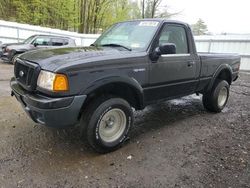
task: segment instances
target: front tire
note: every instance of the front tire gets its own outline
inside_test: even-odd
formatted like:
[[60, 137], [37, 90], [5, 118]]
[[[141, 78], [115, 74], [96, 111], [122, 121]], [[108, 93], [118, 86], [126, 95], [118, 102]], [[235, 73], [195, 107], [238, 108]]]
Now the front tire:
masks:
[[203, 94], [202, 102], [203, 100], [203, 105], [208, 111], [215, 112], [217, 113], [222, 111], [226, 104], [228, 100], [229, 96], [229, 85], [227, 81], [223, 80], [217, 80], [214, 85], [210, 92]]
[[11, 64], [15, 65], [15, 61], [19, 54], [15, 54], [11, 59]]
[[82, 115], [81, 122], [82, 134], [87, 140], [91, 147], [96, 151], [100, 153], [105, 153], [113, 151], [119, 148], [127, 138], [128, 134], [133, 123], [133, 112], [129, 103], [121, 98], [103, 97], [98, 98], [86, 108], [85, 113], [84, 111]]
[[18, 54], [17, 54], [15, 50], [12, 50], [11, 53], [9, 62], [10, 64], [14, 64], [14, 60], [16, 56], [17, 57]]

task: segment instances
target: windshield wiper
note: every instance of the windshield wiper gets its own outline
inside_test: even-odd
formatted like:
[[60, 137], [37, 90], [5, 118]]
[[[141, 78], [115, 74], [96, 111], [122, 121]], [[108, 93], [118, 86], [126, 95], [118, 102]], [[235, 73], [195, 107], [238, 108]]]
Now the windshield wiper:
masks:
[[121, 47], [129, 51], [132, 51], [132, 49], [128, 47], [118, 44], [111, 43], [109, 44], [104, 44], [100, 46], [104, 46], [117, 47]]

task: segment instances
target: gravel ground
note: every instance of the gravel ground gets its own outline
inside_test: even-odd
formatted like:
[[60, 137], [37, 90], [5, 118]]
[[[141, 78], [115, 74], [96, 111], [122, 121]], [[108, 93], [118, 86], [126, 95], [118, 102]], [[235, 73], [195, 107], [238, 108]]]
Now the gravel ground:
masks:
[[103, 155], [96, 154], [81, 141], [78, 129], [74, 128], [63, 130], [52, 129], [33, 123], [24, 113], [16, 99], [9, 96], [10, 90], [8, 81], [13, 73], [13, 66], [0, 63], [0, 187], [133, 187], [233, 187], [237, 188], [250, 186], [250, 74], [241, 74], [240, 79], [232, 85], [228, 104], [222, 113], [216, 114], [209, 113], [205, 111], [200, 100], [201, 96], [190, 96], [156, 105], [152, 105], [141, 111], [135, 113], [135, 125], [131, 133], [130, 138], [122, 148], [114, 152]]

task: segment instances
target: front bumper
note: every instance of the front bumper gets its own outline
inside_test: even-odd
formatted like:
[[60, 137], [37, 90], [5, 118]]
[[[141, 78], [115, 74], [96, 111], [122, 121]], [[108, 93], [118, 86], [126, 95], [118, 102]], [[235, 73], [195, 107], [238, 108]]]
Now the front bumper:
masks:
[[7, 63], [10, 63], [11, 62], [11, 58], [9, 53], [3, 53], [2, 51], [2, 55], [0, 52], [0, 56], [1, 60]]
[[20, 86], [18, 84], [15, 78], [11, 78], [10, 84], [12, 91], [12, 96], [14, 95], [19, 102], [20, 102], [22, 106], [25, 111], [34, 122], [42, 124], [51, 127], [61, 128], [75, 125], [78, 121], [81, 108], [87, 96], [86, 95], [72, 96], [70, 97], [52, 98], [36, 94], [29, 93]]
[[234, 72], [232, 75], [232, 81], [236, 81], [237, 80], [239, 76], [239, 72], [237, 71], [238, 72]]

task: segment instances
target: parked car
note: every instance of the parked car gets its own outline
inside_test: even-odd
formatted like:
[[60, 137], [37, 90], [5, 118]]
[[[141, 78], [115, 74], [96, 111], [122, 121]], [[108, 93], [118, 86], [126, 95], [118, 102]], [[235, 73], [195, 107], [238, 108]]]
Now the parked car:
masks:
[[0, 45], [1, 52], [0, 53], [1, 59], [5, 62], [12, 63], [16, 56], [17, 56], [25, 52], [42, 48], [55, 47], [61, 47], [63, 46], [72, 47], [76, 46], [75, 42], [73, 39], [66, 37], [57, 36], [49, 35], [33, 35], [21, 43], [9, 43]]
[[112, 151], [120, 147], [127, 137], [132, 127], [134, 118], [132, 107], [136, 110], [142, 110], [148, 105], [163, 101], [188, 95], [195, 93], [203, 95], [203, 105], [208, 111], [219, 112], [224, 108], [228, 100], [230, 84], [238, 78], [240, 62], [240, 56], [233, 54], [197, 53], [193, 36], [189, 25], [181, 22], [158, 19], [146, 19], [118, 23], [114, 25], [107, 31], [101, 35], [91, 47], [50, 49], [30, 52], [24, 54], [17, 58], [15, 65], [15, 75], [10, 82], [12, 93], [21, 104], [31, 119], [38, 123], [53, 127], [65, 127], [74, 125], [79, 123], [81, 132], [96, 151], [102, 153]]

